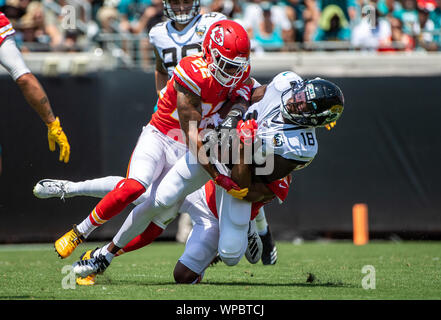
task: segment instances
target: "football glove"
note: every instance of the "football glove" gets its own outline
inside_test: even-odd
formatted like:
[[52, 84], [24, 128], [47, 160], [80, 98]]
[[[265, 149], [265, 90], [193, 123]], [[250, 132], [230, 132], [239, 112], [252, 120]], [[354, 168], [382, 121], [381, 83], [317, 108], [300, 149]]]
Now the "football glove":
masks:
[[243, 98], [246, 101], [250, 101], [251, 99], [253, 84], [247, 84], [241, 83], [240, 85], [236, 86], [231, 94], [230, 99], [232, 102], [236, 102], [239, 98]]
[[215, 178], [214, 182], [226, 190], [228, 194], [240, 200], [244, 200], [242, 199], [247, 196], [248, 192], [248, 188], [245, 188], [241, 189], [230, 177], [220, 174]]
[[255, 110], [251, 113], [247, 114], [245, 121], [241, 119], [238, 123], [237, 128], [237, 133], [241, 141], [245, 144], [249, 145], [253, 143], [254, 142], [258, 127], [258, 123], [254, 120], [257, 119], [257, 110]]
[[328, 130], [332, 130], [333, 126], [334, 128], [336, 124], [336, 121], [334, 121], [330, 123], [326, 125], [325, 124], [325, 128]]
[[69, 162], [70, 152], [70, 146], [67, 138], [61, 127], [60, 122], [58, 116], [54, 122], [47, 124], [48, 130], [48, 136], [49, 150], [53, 152], [56, 149], [55, 144], [56, 143], [59, 145], [60, 151], [59, 161], [63, 161], [67, 164]]

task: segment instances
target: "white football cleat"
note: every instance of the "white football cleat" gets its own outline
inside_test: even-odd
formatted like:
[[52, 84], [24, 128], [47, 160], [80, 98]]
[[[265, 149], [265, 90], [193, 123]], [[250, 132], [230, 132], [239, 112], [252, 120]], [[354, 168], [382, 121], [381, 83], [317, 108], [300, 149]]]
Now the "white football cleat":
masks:
[[83, 278], [85, 278], [92, 274], [99, 274], [104, 272], [110, 264], [104, 255], [98, 254], [98, 256], [93, 258], [84, 260], [80, 260], [76, 262], [72, 265], [72, 269], [75, 274]]
[[261, 239], [257, 231], [255, 222], [254, 220], [249, 222], [248, 239], [248, 245], [245, 254], [247, 260], [252, 264], [256, 264], [261, 258], [263, 250], [263, 244]]
[[37, 198], [44, 199], [56, 197], [61, 199], [70, 198], [68, 185], [72, 182], [65, 180], [48, 179], [44, 179], [39, 181], [34, 187], [33, 192]]

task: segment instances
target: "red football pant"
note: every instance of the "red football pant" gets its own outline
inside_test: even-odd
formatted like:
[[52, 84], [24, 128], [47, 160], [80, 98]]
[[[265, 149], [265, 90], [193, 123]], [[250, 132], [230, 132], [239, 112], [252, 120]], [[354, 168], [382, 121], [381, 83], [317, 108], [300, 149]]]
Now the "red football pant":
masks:
[[148, 245], [154, 241], [155, 239], [161, 235], [164, 229], [163, 229], [157, 225], [153, 222], [151, 222], [145, 230], [145, 231], [136, 237], [127, 244], [123, 249], [119, 251], [117, 255], [122, 255], [120, 254], [125, 253], [136, 250]]
[[132, 202], [142, 195], [146, 190], [142, 184], [137, 181], [133, 179], [123, 179], [117, 184], [115, 188], [104, 197], [97, 205], [88, 217], [93, 225], [98, 226], [104, 223], [113, 217], [121, 212]]

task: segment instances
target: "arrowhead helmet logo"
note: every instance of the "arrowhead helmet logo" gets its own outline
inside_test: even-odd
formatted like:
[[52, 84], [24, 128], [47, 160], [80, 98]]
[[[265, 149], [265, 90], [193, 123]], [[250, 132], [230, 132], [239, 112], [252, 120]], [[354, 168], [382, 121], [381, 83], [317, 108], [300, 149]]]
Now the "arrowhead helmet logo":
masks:
[[214, 42], [220, 46], [223, 46], [224, 42], [224, 29], [220, 26], [216, 26], [212, 31], [210, 35], [210, 37]]

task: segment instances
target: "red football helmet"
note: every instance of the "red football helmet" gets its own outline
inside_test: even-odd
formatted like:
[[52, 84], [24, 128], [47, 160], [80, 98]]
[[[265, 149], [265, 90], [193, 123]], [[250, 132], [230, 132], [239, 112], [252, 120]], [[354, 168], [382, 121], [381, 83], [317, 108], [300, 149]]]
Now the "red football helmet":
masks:
[[231, 20], [222, 20], [211, 25], [207, 32], [202, 45], [203, 53], [208, 65], [209, 70], [211, 74], [218, 82], [227, 87], [231, 87], [238, 83], [249, 66], [250, 46], [250, 41], [247, 33], [241, 25]]

